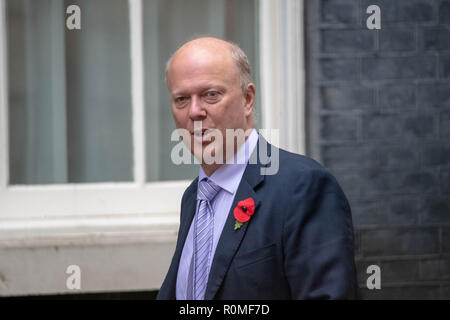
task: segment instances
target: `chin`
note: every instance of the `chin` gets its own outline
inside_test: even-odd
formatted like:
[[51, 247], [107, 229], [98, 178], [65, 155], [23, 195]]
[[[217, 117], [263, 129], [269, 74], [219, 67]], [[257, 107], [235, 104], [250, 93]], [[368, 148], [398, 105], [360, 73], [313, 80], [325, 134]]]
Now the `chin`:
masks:
[[221, 165], [225, 163], [224, 159], [225, 159], [223, 152], [224, 152], [222, 146], [218, 146], [209, 144], [207, 145], [202, 147], [202, 163], [204, 163], [208, 165], [214, 165], [216, 164]]

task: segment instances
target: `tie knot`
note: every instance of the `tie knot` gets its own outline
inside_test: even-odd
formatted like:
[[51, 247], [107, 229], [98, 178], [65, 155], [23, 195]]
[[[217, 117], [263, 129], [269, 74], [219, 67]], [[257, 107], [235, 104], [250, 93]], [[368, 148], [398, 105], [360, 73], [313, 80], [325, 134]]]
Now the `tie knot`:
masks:
[[197, 198], [200, 200], [212, 201], [217, 194], [220, 190], [221, 188], [209, 179], [204, 179], [199, 182], [198, 189]]

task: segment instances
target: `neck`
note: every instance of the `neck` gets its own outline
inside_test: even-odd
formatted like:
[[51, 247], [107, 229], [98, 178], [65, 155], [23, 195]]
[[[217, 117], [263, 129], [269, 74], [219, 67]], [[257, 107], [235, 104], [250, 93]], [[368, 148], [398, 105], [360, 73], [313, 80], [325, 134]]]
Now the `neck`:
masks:
[[206, 175], [209, 177], [218, 169], [224, 164], [213, 164], [209, 165], [205, 164], [202, 164], [201, 166]]
[[246, 142], [249, 137], [250, 136], [245, 136], [245, 137], [244, 141], [240, 144], [237, 143], [241, 142], [236, 139], [234, 139], [234, 143], [233, 154], [228, 156], [224, 155], [223, 163], [218, 164], [216, 163], [210, 164], [202, 163], [201, 166], [205, 174], [209, 177], [218, 169], [226, 163], [227, 163], [228, 158], [232, 157], [236, 154], [238, 149]]

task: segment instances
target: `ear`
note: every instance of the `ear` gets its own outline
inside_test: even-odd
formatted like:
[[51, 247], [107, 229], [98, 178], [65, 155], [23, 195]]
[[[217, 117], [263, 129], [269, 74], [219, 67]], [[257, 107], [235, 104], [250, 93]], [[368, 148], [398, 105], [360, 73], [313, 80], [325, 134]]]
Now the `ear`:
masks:
[[253, 110], [255, 99], [255, 86], [253, 83], [249, 83], [247, 87], [247, 89], [244, 95], [245, 99], [245, 112], [246, 116], [252, 115], [251, 114]]

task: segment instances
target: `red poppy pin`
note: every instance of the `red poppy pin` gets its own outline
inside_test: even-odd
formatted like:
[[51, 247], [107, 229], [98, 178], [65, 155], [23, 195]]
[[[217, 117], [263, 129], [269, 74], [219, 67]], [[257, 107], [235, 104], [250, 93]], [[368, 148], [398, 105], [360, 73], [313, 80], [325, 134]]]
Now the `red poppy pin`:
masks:
[[252, 199], [251, 197], [244, 200], [238, 202], [238, 204], [234, 209], [234, 216], [236, 219], [234, 230], [236, 230], [240, 228], [243, 224], [249, 220], [253, 214], [255, 210], [255, 204], [253, 198]]

